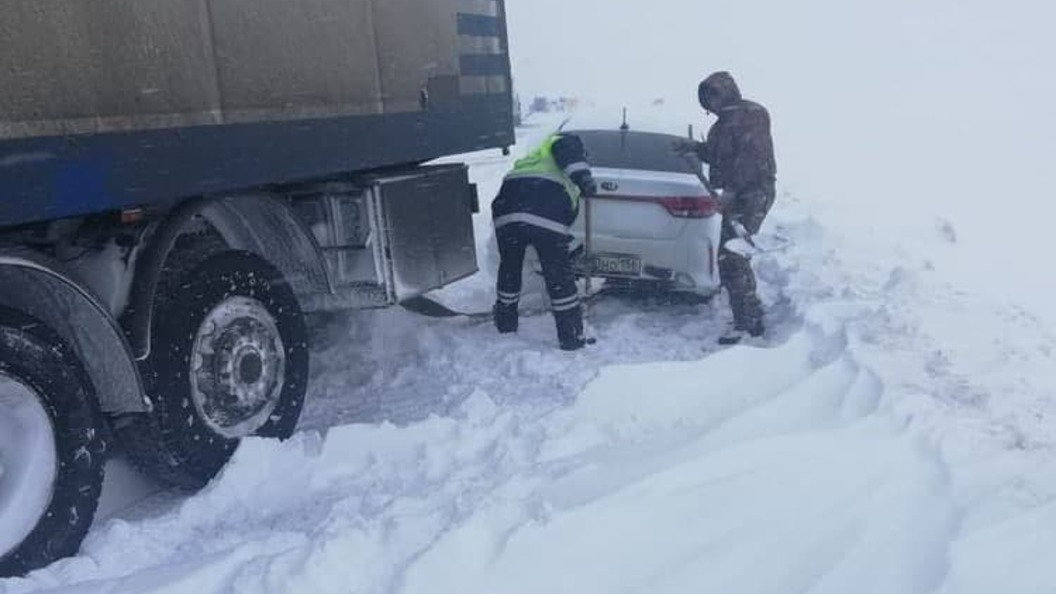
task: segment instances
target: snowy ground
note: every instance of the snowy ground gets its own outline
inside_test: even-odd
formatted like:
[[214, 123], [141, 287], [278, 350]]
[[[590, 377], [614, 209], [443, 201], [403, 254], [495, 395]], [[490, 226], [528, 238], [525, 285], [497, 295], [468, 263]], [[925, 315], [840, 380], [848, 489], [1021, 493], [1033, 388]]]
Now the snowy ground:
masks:
[[[972, 289], [979, 279], [965, 275], [956, 229], [940, 218], [903, 224], [895, 237], [882, 213], [784, 194], [767, 226], [795, 240], [794, 248], [756, 261], [774, 332], [768, 343], [718, 350], [713, 340], [726, 322], [726, 305], [677, 306], [601, 300], [589, 317], [599, 345], [574, 355], [558, 351], [549, 317], [527, 318], [518, 337], [499, 339], [489, 325], [457, 320], [425, 320], [400, 310], [357, 314], [330, 321], [314, 354], [314, 382], [300, 435], [285, 443], [249, 439], [215, 483], [193, 498], [161, 492], [128, 506], [114, 497], [79, 555], [19, 580], [0, 581], [0, 592], [129, 593], [444, 593], [544, 592], [929, 593], [1053, 592], [1056, 568], [1047, 558], [1056, 545], [1056, 399], [1056, 339], [1036, 315], [1009, 299], [991, 299]], [[440, 295], [449, 304], [473, 310], [489, 306], [494, 261], [486, 215], [478, 221], [482, 273]], [[489, 152], [473, 156], [473, 174], [484, 196], [491, 196], [509, 160]], [[522, 130], [529, 141], [546, 128]]]

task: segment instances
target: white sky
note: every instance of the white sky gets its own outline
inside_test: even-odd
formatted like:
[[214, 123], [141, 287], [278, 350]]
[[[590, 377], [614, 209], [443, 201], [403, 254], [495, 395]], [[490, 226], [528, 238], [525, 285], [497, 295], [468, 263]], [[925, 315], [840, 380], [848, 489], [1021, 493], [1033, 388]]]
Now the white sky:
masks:
[[895, 236], [934, 224], [936, 214], [953, 223], [959, 238], [959, 263], [983, 290], [1035, 304], [1035, 311], [1046, 310], [1056, 327], [1056, 309], [1047, 297], [1056, 292], [1050, 229], [1056, 216], [1056, 191], [1050, 173], [1056, 166], [1056, 2], [1036, 0], [507, 0], [515, 83], [524, 100], [536, 94], [567, 95], [632, 105], [660, 97], [667, 99], [666, 115], [680, 127], [693, 122], [700, 131], [706, 122], [696, 103], [696, 84], [706, 73], [723, 68], [735, 73], [746, 96], [764, 103], [772, 113], [779, 171], [779, 190], [861, 210], [881, 232]]
[[1041, 191], [1056, 148], [1056, 41], [1050, 40], [1056, 17], [1056, 5], [1044, 1], [916, 0], [855, 1], [845, 0], [507, 0], [515, 83], [524, 100], [536, 94], [569, 95], [634, 105], [658, 97], [666, 97], [672, 118], [704, 124], [695, 96], [697, 82], [710, 71], [727, 68], [737, 77], [746, 96], [762, 101], [772, 111], [782, 180], [789, 187], [837, 196], [852, 191], [858, 200], [888, 198], [892, 187], [915, 188], [920, 195], [943, 194], [946, 201], [992, 200], [995, 193]]

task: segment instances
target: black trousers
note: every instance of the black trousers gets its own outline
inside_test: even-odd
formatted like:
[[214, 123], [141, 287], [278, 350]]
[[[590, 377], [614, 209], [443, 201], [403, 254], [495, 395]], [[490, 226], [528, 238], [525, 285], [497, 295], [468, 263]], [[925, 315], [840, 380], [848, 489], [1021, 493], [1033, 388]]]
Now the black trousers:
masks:
[[499, 228], [496, 232], [501, 259], [497, 283], [497, 301], [495, 309], [495, 324], [500, 333], [516, 332], [518, 328], [518, 308], [522, 286], [522, 272], [526, 249], [532, 246], [538, 254], [553, 312], [559, 341], [565, 347], [583, 339], [583, 326], [582, 313], [570, 257], [571, 236], [523, 223], [512, 223]]

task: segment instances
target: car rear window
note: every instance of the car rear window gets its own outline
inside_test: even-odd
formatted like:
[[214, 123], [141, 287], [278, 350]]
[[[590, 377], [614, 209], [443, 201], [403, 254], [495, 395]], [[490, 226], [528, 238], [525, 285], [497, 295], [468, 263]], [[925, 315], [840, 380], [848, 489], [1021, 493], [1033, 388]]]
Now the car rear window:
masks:
[[675, 154], [672, 149], [672, 145], [679, 137], [667, 134], [645, 132], [596, 130], [597, 131], [568, 131], [581, 138], [588, 152], [588, 160], [592, 166], [597, 167], [681, 173], [693, 173], [700, 170], [701, 163], [695, 157], [691, 159]]

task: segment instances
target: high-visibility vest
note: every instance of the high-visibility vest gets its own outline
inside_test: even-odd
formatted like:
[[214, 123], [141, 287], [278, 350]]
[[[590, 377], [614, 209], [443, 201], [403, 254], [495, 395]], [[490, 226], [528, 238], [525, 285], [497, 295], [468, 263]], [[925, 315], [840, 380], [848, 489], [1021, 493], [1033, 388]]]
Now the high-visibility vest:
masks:
[[505, 179], [541, 178], [556, 182], [564, 187], [572, 202], [573, 210], [577, 209], [581, 195], [581, 190], [561, 168], [556, 161], [553, 155], [553, 146], [561, 137], [558, 133], [547, 138], [539, 148], [516, 162], [512, 171], [506, 175]]

